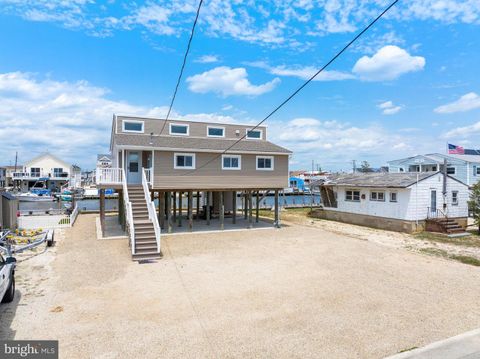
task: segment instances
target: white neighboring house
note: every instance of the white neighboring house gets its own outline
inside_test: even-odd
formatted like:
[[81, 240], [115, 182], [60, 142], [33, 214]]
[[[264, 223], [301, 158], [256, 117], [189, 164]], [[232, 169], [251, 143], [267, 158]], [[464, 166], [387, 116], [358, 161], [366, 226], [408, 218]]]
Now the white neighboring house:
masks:
[[49, 153], [45, 153], [26, 162], [21, 169], [13, 173], [12, 178], [14, 182], [14, 185], [20, 188], [22, 192], [28, 192], [33, 186], [40, 187], [44, 182], [47, 188], [53, 191], [60, 191], [63, 186], [76, 187], [80, 178], [80, 167], [68, 163]]
[[109, 154], [98, 154], [97, 157], [97, 168], [111, 168], [112, 166], [112, 156]]
[[[423, 173], [385, 173], [351, 174], [333, 177], [323, 184], [319, 185], [324, 209], [316, 212], [317, 216], [323, 218], [384, 229], [408, 232], [424, 229], [429, 220], [439, 222], [449, 221], [450, 232], [463, 231], [467, 224], [469, 191], [468, 186], [462, 182], [448, 175], [444, 176], [441, 172], [425, 172]], [[445, 181], [446, 195], [443, 195]]]

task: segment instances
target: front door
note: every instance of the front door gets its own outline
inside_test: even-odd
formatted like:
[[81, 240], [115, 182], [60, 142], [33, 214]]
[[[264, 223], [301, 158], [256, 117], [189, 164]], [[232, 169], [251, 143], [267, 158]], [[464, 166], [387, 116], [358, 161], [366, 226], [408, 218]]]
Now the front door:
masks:
[[141, 159], [140, 152], [136, 151], [128, 151], [127, 160], [127, 182], [130, 183], [141, 183], [141, 179], [140, 164]]
[[431, 211], [432, 213], [436, 212], [437, 206], [436, 190], [431, 190]]

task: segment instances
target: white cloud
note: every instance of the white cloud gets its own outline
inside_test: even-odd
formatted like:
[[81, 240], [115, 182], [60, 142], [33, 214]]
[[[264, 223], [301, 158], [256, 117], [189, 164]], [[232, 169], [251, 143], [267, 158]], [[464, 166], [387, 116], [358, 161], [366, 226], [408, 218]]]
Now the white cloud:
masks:
[[257, 96], [272, 91], [280, 81], [280, 79], [276, 78], [266, 83], [259, 85], [253, 85], [248, 79], [248, 74], [245, 68], [232, 68], [225, 66], [220, 66], [208, 71], [187, 78], [188, 87], [192, 92], [203, 93], [213, 92], [225, 97], [233, 95], [240, 95]]
[[471, 125], [455, 128], [449, 131], [445, 132], [442, 136], [444, 138], [465, 138], [475, 136], [479, 136], [480, 134], [480, 121]]
[[372, 57], [364, 56], [358, 60], [354, 66], [352, 71], [365, 81], [385, 81], [397, 79], [399, 77], [403, 74], [423, 70], [425, 63], [425, 58], [418, 56], [412, 56], [405, 50], [393, 45], [383, 47], [376, 53]]
[[[385, 7], [385, 1], [347, 0], [323, 0], [319, 1], [303, 0], [291, 0], [275, 1], [265, 7], [254, 1], [224, 0], [211, 0], [203, 3], [199, 26], [202, 32], [210, 36], [228, 38], [259, 44], [271, 47], [288, 46], [300, 50], [311, 44], [311, 36], [321, 36], [333, 33], [351, 33], [357, 31], [382, 11]], [[134, 2], [126, 2], [120, 6], [113, 1], [100, 4], [89, 0], [53, 1], [1, 0], [0, 13], [13, 14], [31, 21], [52, 22], [69, 29], [80, 29], [93, 36], [111, 36], [116, 31], [139, 29], [157, 35], [177, 36], [190, 30], [198, 2], [190, 0], [147, 1], [144, 5], [138, 5]], [[476, 0], [405, 0], [398, 3], [385, 18], [405, 22], [417, 19], [430, 20], [448, 24], [457, 23], [480, 24], [480, 3]]]
[[446, 114], [451, 113], [464, 112], [480, 108], [480, 96], [474, 92], [470, 92], [462, 96], [457, 100], [453, 102], [440, 106], [434, 109], [435, 113]]
[[385, 115], [393, 115], [399, 112], [402, 108], [402, 106], [393, 105], [395, 104], [391, 101], [387, 101], [377, 105], [378, 108], [382, 110], [382, 114]]
[[[306, 80], [312, 77], [319, 69], [311, 66], [299, 67], [301, 66], [292, 67], [288, 67], [284, 65], [276, 66], [271, 66], [266, 63], [267, 62], [261, 61], [247, 63], [248, 65], [264, 69], [270, 73], [279, 76], [296, 77], [301, 79]], [[350, 73], [340, 71], [332, 70], [323, 70], [319, 75], [315, 77], [314, 81], [337, 81], [344, 80], [355, 79], [355, 76]]]
[[219, 61], [219, 60], [218, 56], [214, 55], [203, 55], [195, 60], [195, 62], [200, 63], [214, 63]]
[[[157, 107], [139, 106], [120, 101], [113, 101], [108, 98], [109, 89], [99, 88], [85, 81], [71, 82], [61, 82], [46, 78], [42, 79], [32, 74], [17, 72], [0, 73], [0, 144], [1, 166], [14, 160], [15, 151], [19, 151], [20, 161], [25, 161], [40, 153], [48, 150], [71, 162], [76, 163], [85, 168], [92, 168], [95, 164], [95, 154], [108, 151], [112, 117], [113, 113], [137, 115], [159, 118], [166, 116], [167, 106]], [[198, 121], [223, 122], [234, 122], [233, 117], [206, 113], [181, 115], [173, 111], [170, 118]]]

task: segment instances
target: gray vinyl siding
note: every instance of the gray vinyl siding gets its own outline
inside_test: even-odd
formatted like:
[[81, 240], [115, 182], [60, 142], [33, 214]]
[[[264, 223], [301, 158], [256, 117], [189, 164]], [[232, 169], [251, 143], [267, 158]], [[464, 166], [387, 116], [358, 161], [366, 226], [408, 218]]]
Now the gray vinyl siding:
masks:
[[[225, 139], [238, 139], [245, 135], [247, 129], [251, 129], [253, 126], [230, 124], [206, 123], [202, 122], [182, 121], [168, 120], [162, 132], [162, 129], [165, 121], [160, 119], [133, 118], [118, 116], [116, 120], [116, 133], [124, 133], [122, 124], [123, 120], [140, 121], [144, 123], [144, 134], [148, 135], [151, 133], [158, 135], [161, 130], [163, 135], [169, 135], [169, 123], [176, 123], [184, 125], [189, 125], [189, 136], [194, 137], [207, 137], [207, 127], [220, 127], [225, 128]], [[266, 135], [267, 129], [264, 125], [257, 128], [262, 131], [262, 140], [266, 140]], [[240, 133], [236, 133], [237, 129]], [[132, 132], [124, 132], [128, 134]]]
[[274, 169], [270, 171], [256, 170], [256, 155], [252, 154], [243, 154], [241, 160], [241, 170], [222, 170], [222, 160], [221, 156], [202, 168], [199, 168], [219, 154], [213, 153], [196, 153], [196, 157], [195, 161], [197, 170], [193, 173], [187, 169], [174, 169], [174, 153], [181, 153], [179, 152], [173, 152], [155, 151], [154, 158], [154, 188], [158, 190], [166, 190], [170, 189], [183, 190], [223, 190], [262, 189], [282, 189], [288, 186], [288, 155], [274, 155]]

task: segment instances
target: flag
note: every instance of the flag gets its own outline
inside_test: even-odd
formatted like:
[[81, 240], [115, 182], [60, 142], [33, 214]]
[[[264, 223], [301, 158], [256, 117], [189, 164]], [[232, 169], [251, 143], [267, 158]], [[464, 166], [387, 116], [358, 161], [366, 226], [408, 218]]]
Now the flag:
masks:
[[452, 144], [448, 144], [448, 154], [465, 154], [465, 149], [461, 146], [454, 145]]

